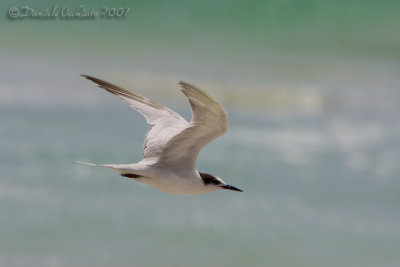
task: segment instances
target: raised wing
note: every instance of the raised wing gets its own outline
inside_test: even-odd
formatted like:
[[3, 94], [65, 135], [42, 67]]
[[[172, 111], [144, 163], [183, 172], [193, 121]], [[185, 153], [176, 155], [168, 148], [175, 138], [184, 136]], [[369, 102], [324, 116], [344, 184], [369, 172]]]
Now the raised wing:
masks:
[[87, 79], [93, 81], [100, 87], [117, 96], [145, 117], [147, 122], [151, 127], [147, 133], [144, 143], [144, 159], [155, 160], [160, 156], [164, 148], [167, 144], [169, 140], [189, 126], [189, 123], [177, 113], [170, 109], [149, 99], [133, 93], [128, 90], [102, 80], [86, 75], [80, 75]]
[[192, 119], [188, 127], [183, 130], [178, 134], [169, 140], [159, 159], [159, 163], [168, 165], [171, 168], [183, 175], [186, 173], [194, 171], [196, 164], [197, 155], [203, 147], [214, 139], [224, 134], [228, 128], [228, 119], [227, 114], [223, 107], [219, 105], [216, 101], [205, 92], [199, 88], [189, 83], [182, 81], [178, 83], [182, 86], [182, 92], [185, 94], [189, 101], [192, 113]]

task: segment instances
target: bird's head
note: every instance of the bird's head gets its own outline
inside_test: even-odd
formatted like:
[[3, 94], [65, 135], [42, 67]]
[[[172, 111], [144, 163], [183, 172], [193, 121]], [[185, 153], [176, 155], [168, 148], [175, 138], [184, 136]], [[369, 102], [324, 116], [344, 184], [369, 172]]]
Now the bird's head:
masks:
[[219, 177], [209, 174], [205, 173], [201, 173], [199, 172], [201, 179], [202, 179], [205, 186], [213, 187], [216, 189], [214, 190], [222, 189], [226, 189], [236, 191], [243, 192], [242, 190], [233, 186], [229, 185], [226, 183]]

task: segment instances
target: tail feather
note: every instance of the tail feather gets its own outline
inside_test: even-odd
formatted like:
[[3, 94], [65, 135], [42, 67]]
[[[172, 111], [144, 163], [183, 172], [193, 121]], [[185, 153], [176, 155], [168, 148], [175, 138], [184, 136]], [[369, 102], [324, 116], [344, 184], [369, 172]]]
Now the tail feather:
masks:
[[143, 166], [136, 164], [99, 164], [77, 161], [77, 163], [79, 163], [92, 166], [100, 167], [104, 167], [109, 168], [117, 172], [125, 174], [128, 173], [134, 172], [136, 176], [136, 172], [140, 172], [138, 173], [139, 177], [143, 171]]
[[89, 165], [94, 166], [100, 166], [102, 165], [91, 163], [79, 161], [75, 161], [78, 163]]
[[114, 169], [115, 165], [103, 164], [88, 163], [88, 162], [77, 161], [75, 162], [79, 163], [92, 166], [101, 167], [105, 167], [109, 168]]

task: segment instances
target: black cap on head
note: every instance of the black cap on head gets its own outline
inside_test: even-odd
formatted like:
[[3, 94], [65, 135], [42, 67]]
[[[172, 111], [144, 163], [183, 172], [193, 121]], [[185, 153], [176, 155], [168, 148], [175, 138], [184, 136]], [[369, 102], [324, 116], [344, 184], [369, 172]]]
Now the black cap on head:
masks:
[[233, 186], [229, 185], [228, 185], [218, 177], [215, 176], [210, 174], [204, 173], [199, 172], [200, 175], [203, 181], [204, 185], [214, 185], [219, 186], [224, 189], [227, 189], [235, 191], [243, 192], [242, 190]]

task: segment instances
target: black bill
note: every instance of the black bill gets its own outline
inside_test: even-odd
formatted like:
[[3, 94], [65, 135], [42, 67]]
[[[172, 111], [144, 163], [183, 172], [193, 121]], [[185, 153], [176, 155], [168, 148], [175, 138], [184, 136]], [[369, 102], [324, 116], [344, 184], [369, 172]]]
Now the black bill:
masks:
[[222, 187], [222, 188], [231, 190], [235, 191], [244, 192], [242, 190], [233, 186], [229, 185], [224, 185], [220, 187]]

